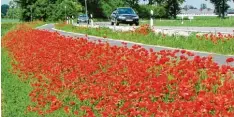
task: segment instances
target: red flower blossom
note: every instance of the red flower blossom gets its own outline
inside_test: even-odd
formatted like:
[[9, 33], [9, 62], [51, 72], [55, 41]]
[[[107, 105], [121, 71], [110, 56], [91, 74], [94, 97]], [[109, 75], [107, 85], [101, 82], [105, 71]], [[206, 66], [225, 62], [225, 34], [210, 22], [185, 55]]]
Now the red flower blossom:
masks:
[[234, 58], [230, 57], [231, 58], [227, 58], [226, 61], [228, 63], [229, 63], [234, 61]]

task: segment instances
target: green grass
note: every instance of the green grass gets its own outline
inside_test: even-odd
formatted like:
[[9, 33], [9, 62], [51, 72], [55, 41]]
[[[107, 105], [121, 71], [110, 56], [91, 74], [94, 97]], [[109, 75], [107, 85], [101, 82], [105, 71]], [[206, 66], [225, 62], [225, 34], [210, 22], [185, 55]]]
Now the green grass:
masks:
[[5, 35], [8, 31], [14, 28], [17, 24], [18, 23], [1, 23], [1, 36]]
[[[196, 16], [198, 17], [194, 17], [194, 19], [190, 21], [187, 17], [185, 17], [184, 24], [181, 24], [181, 18], [179, 18], [175, 20], [161, 19], [163, 20], [158, 19], [154, 20], [154, 25], [157, 26], [183, 26], [181, 27], [185, 26], [198, 27], [233, 27], [234, 25], [234, 17], [229, 17], [225, 19], [223, 19], [216, 17], [200, 17]], [[149, 24], [150, 21], [148, 20], [140, 20], [143, 21], [139, 24], [147, 24], [145, 23]]]
[[111, 29], [105, 28], [93, 28], [77, 27], [70, 25], [56, 25], [54, 26], [58, 29], [63, 30], [71, 32], [81, 33], [91, 35], [103, 37], [105, 36], [108, 38], [124, 40], [141, 43], [146, 44], [154, 45], [158, 45], [172, 47], [176, 48], [193, 50], [211, 52], [223, 54], [234, 54], [234, 45], [233, 47], [234, 40], [231, 40], [227, 42], [220, 42], [216, 45], [214, 44], [210, 41], [204, 40], [200, 40], [196, 38], [195, 34], [192, 35], [188, 37], [178, 36], [168, 36], [164, 37], [162, 36], [164, 35], [151, 33], [147, 35], [138, 34], [129, 32], [122, 32], [112, 31]]
[[2, 18], [1, 21], [1, 23], [15, 23], [22, 22], [18, 19], [14, 19]]
[[1, 61], [2, 65], [1, 66], [2, 72], [1, 70], [2, 88], [2, 116], [5, 117], [30, 117], [35, 116], [35, 113], [25, 113], [26, 111], [27, 105], [31, 104], [30, 103], [28, 93], [32, 90], [30, 86], [27, 82], [22, 83], [18, 77], [17, 75], [13, 74], [10, 72], [12, 68], [11, 63], [10, 65], [11, 60], [6, 49], [4, 48], [2, 48], [1, 53], [2, 51], [2, 56]]

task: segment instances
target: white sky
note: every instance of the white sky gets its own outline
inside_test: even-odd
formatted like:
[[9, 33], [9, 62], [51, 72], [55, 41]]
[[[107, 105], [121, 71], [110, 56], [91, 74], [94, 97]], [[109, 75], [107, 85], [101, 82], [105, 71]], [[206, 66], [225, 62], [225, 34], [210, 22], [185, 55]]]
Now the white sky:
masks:
[[9, 1], [11, 0], [1, 0], [1, 5], [4, 4], [9, 4]]
[[[201, 4], [203, 3], [207, 4], [207, 7], [210, 8], [214, 8], [213, 4], [211, 4], [209, 0], [205, 1], [206, 0], [184, 0], [187, 2], [184, 2], [182, 6], [187, 5], [192, 5], [199, 9]], [[234, 8], [234, 4], [233, 0], [230, 0], [228, 3], [231, 8]]]

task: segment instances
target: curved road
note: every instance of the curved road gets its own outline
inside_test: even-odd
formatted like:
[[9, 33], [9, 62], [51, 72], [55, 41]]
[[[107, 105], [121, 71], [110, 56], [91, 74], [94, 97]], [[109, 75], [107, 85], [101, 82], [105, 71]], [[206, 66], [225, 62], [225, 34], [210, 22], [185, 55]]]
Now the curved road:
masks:
[[[217, 33], [219, 32], [225, 34], [234, 34], [234, 27], [191, 27], [181, 26], [183, 27], [177, 26], [154, 26], [154, 29], [168, 30], [179, 31], [193, 32], [206, 33]], [[110, 22], [95, 22], [94, 25], [97, 25], [103, 27], [113, 27]], [[120, 24], [120, 28], [121, 26], [124, 27], [128, 28], [131, 27], [123, 24]]]
[[[153, 51], [168, 50], [172, 50], [176, 48], [164, 47], [162, 46], [148, 45], [137, 43], [127, 41], [117, 40], [110, 39], [106, 38], [105, 39], [101, 37], [92, 36], [88, 36], [88, 38], [87, 38], [89, 41], [102, 40], [103, 42], [107, 42], [111, 44], [112, 45], [122, 46], [121, 42], [125, 42], [128, 43], [128, 47], [130, 47], [135, 44], [140, 45], [146, 49], [150, 49], [151, 48], [155, 50]], [[226, 63], [226, 59], [230, 57], [234, 57], [234, 55], [224, 55], [212, 53], [203, 52], [193, 51], [192, 50], [190, 51], [196, 54], [194, 55], [198, 55], [202, 57], [208, 56], [212, 56], [214, 61], [221, 65], [227, 64]], [[54, 24], [48, 24], [41, 26], [36, 29], [47, 30], [53, 32], [54, 32], [56, 31], [62, 35], [66, 36], [75, 37], [85, 37], [85, 34], [74, 33], [72, 32], [67, 32], [55, 29], [54, 26]], [[234, 66], [234, 63], [230, 64], [233, 66]]]

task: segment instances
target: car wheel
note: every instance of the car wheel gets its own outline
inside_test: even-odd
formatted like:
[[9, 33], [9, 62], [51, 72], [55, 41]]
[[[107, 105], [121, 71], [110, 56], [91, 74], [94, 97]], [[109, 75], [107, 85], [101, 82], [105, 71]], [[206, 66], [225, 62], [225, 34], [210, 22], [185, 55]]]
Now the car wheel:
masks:
[[114, 22], [111, 22], [112, 27], [114, 24]]
[[138, 22], [134, 24], [137, 26], [139, 26], [139, 22]]
[[119, 26], [119, 22], [116, 20], [115, 22], [116, 26]]

